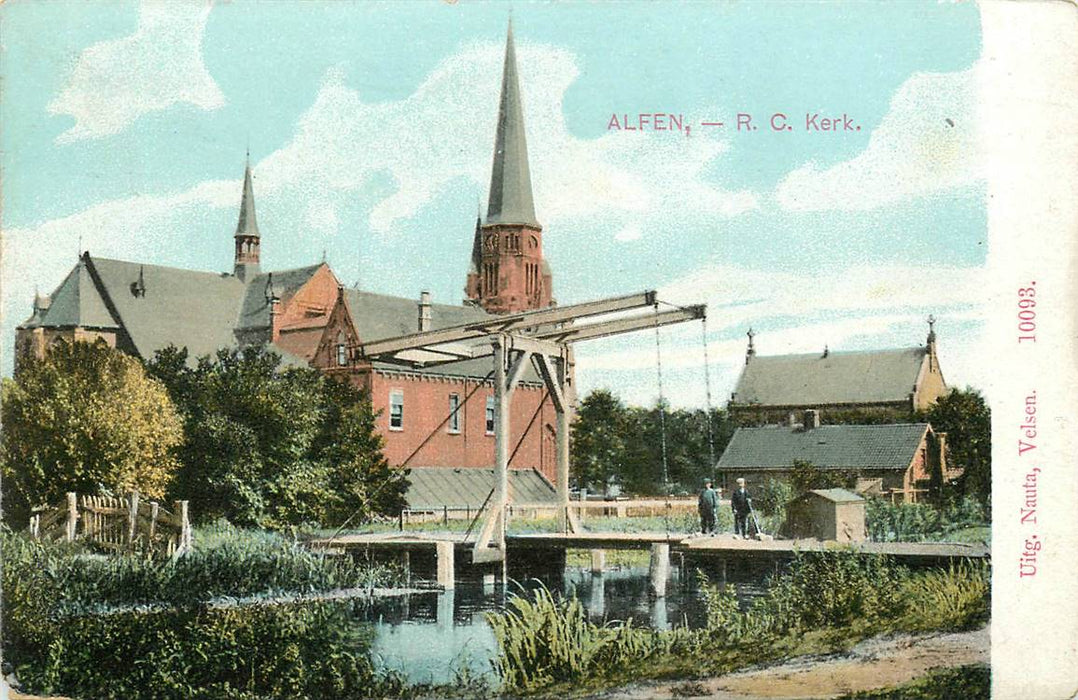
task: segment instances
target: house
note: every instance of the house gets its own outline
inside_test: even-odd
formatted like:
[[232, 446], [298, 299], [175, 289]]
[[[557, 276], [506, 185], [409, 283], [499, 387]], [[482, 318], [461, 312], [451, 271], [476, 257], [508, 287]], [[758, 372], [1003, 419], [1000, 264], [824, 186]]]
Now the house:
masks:
[[874, 486], [879, 493], [895, 499], [914, 501], [927, 491], [936, 478], [946, 483], [959, 477], [961, 472], [949, 467], [946, 457], [946, 434], [937, 432], [927, 423], [865, 425], [819, 425], [818, 412], [808, 411], [809, 420], [805, 425], [787, 426], [738, 427], [718, 462], [716, 470], [724, 484], [738, 477], [746, 478], [750, 486], [771, 479], [789, 480], [797, 462], [811, 464], [817, 469], [851, 475], [867, 488]]
[[811, 409], [822, 410], [833, 416], [843, 412], [880, 416], [894, 421], [909, 420], [914, 412], [928, 409], [948, 390], [940, 368], [934, 317], [929, 317], [929, 331], [925, 345], [907, 348], [852, 352], [833, 352], [826, 348], [820, 353], [762, 356], [756, 354], [753, 330], [749, 330], [745, 364], [728, 405], [728, 411], [739, 425], [756, 425], [795, 421], [802, 411]]
[[[187, 349], [190, 361], [225, 348], [268, 346], [281, 355], [286, 365], [314, 367], [368, 389], [376, 411], [388, 461], [395, 465], [489, 469], [494, 463], [494, 400], [490, 360], [481, 359], [416, 369], [366, 360], [357, 350], [362, 343], [494, 318], [498, 315], [553, 306], [551, 271], [543, 256], [542, 232], [533, 201], [512, 26], [508, 32], [486, 221], [478, 220], [471, 232], [473, 244], [465, 282], [466, 301], [459, 305], [434, 303], [427, 292], [413, 300], [346, 288], [326, 262], [293, 269], [265, 271], [261, 268], [262, 237], [256, 216], [254, 178], [249, 162], [245, 170], [233, 243], [232, 270], [227, 272], [198, 271], [84, 254], [51, 295], [35, 297], [32, 315], [16, 329], [16, 373], [27, 357], [42, 357], [52, 342], [100, 341], [144, 360], [170, 345]], [[537, 471], [552, 481], [555, 473], [555, 410], [538, 374], [525, 374], [512, 402], [510, 467]]]
[[865, 499], [855, 493], [839, 488], [810, 490], [787, 504], [785, 529], [792, 538], [813, 538], [824, 541], [859, 542], [866, 540], [865, 515]]

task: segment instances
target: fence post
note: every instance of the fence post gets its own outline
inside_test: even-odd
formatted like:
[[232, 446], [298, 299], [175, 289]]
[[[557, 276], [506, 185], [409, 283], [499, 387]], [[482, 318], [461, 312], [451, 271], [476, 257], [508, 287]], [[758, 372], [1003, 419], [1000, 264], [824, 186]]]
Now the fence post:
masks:
[[155, 501], [151, 501], [151, 511], [148, 535], [148, 544], [152, 547], [154, 537], [156, 533], [156, 526], [159, 513], [159, 504]]
[[443, 525], [446, 526], [448, 525], [448, 509], [447, 505], [443, 505]]
[[73, 491], [66, 494], [67, 498], [68, 512], [66, 532], [66, 537], [67, 541], [74, 541], [76, 532], [78, 516], [77, 495]]
[[186, 500], [174, 501], [174, 508], [175, 514], [179, 521], [180, 532], [177, 545], [174, 555], [175, 557], [188, 552], [191, 546], [191, 528], [189, 520], [189, 502]]
[[126, 540], [127, 544], [133, 547], [136, 539], [137, 519], [139, 499], [139, 493], [137, 490], [128, 495], [128, 503], [127, 536]]

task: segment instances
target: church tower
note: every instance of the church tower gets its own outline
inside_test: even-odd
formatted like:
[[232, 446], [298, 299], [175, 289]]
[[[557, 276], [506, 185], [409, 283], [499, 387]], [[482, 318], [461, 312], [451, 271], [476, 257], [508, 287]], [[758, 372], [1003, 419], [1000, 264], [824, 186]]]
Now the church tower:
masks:
[[252, 279], [259, 274], [260, 264], [260, 235], [256, 221], [251, 169], [248, 156], [245, 171], [243, 190], [237, 227], [234, 237], [235, 242], [234, 275], [244, 282]]
[[490, 190], [486, 221], [477, 220], [470, 267], [465, 289], [467, 298], [491, 313], [510, 313], [552, 306], [551, 274], [542, 252], [542, 228], [535, 215], [511, 20], [507, 37]]

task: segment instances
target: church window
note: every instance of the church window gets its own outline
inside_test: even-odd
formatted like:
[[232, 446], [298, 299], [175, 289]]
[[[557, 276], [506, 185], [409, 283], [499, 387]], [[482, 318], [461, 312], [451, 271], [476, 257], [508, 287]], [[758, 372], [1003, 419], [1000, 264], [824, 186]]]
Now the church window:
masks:
[[337, 359], [337, 366], [347, 366], [347, 346], [343, 343], [338, 343], [336, 347]]
[[495, 431], [495, 401], [494, 397], [488, 397], [486, 401], [485, 418], [485, 431], [487, 435], [493, 435]]
[[460, 406], [460, 398], [458, 394], [454, 393], [449, 395], [449, 411], [448, 432], [455, 434], [460, 433], [460, 416], [459, 412]]
[[393, 389], [390, 393], [389, 430], [403, 430], [404, 395], [402, 391]]

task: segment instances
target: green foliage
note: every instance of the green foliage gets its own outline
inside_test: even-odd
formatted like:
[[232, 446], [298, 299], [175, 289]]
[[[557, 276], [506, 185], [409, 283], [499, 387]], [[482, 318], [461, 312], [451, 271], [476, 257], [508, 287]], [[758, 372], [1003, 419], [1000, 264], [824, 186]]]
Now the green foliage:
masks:
[[507, 610], [498, 614], [488, 613], [487, 617], [499, 646], [500, 654], [496, 661], [496, 669], [506, 687], [517, 689], [530, 689], [578, 679], [590, 673], [645, 658], [657, 648], [658, 635], [653, 631], [633, 627], [631, 621], [614, 626], [602, 626], [589, 622], [583, 606], [577, 598], [557, 598], [544, 587], [536, 590], [529, 596], [517, 596], [511, 599]]
[[844, 695], [837, 700], [954, 700], [960, 698], [964, 700], [988, 700], [991, 696], [991, 668], [986, 664], [976, 664], [952, 668], [933, 669], [924, 676], [913, 681], [894, 688], [865, 692], [857, 692]]
[[382, 684], [390, 692], [400, 683], [377, 676], [364, 652], [367, 643], [355, 636], [347, 603], [305, 603], [292, 605], [218, 609], [197, 608], [168, 612], [91, 615], [67, 618], [56, 629], [47, 646], [20, 649], [16, 673], [26, 688], [43, 693], [62, 693], [80, 697], [177, 699], [188, 698], [251, 700], [262, 698], [327, 698], [368, 696]]
[[872, 541], [917, 541], [946, 539], [948, 535], [956, 531], [985, 524], [987, 519], [986, 511], [979, 501], [971, 497], [965, 497], [941, 508], [930, 504], [919, 503], [911, 504], [892, 504], [881, 499], [871, 499], [866, 502], [866, 528]]
[[794, 494], [798, 495], [810, 490], [837, 488], [851, 488], [855, 485], [857, 478], [857, 472], [853, 470], [824, 470], [809, 462], [802, 460], [794, 460], [791, 471], [790, 482]]
[[[602, 488], [611, 478], [619, 482], [626, 492], [642, 495], [663, 495], [673, 493], [696, 494], [702, 487], [704, 478], [713, 476], [714, 464], [732, 435], [735, 426], [724, 411], [713, 409], [710, 415], [702, 410], [671, 409], [667, 404], [650, 408], [627, 407], [607, 390], [596, 390], [583, 399], [573, 429], [574, 448], [572, 474], [575, 481], [592, 489]], [[663, 484], [662, 461], [662, 422], [665, 430], [668, 483]], [[712, 435], [713, 451], [708, 444], [709, 422]]]
[[906, 630], [960, 630], [973, 629], [987, 622], [990, 612], [990, 599], [991, 579], [989, 566], [983, 562], [962, 561], [944, 570], [934, 570], [906, 580], [902, 593], [909, 606], [901, 624]]
[[182, 423], [163, 385], [148, 377], [138, 361], [101, 343], [59, 342], [52, 346], [43, 360], [28, 359], [14, 380], [3, 381], [2, 404], [2, 461], [7, 517], [22, 521], [31, 506], [62, 503], [65, 492], [74, 491], [82, 494], [125, 493], [136, 489], [149, 498], [162, 498], [178, 466], [174, 453], [182, 438]]
[[[245, 700], [268, 697], [331, 698], [400, 690], [399, 679], [375, 675], [364, 653], [369, 641], [355, 635], [351, 604], [311, 602], [285, 605], [250, 605], [240, 608], [208, 608], [204, 602], [221, 595], [238, 596], [286, 591], [308, 592], [347, 585], [385, 584], [391, 580], [386, 570], [364, 570], [347, 562], [327, 561], [293, 548], [278, 537], [255, 537], [222, 529], [209, 539], [212, 545], [166, 566], [133, 556], [89, 558], [66, 545], [36, 541], [0, 530], [4, 608], [3, 623], [5, 658], [14, 663], [19, 680], [32, 691], [98, 698], [231, 698]], [[125, 603], [172, 602], [184, 606], [166, 611], [129, 610], [90, 615], [101, 603]]]
[[309, 368], [281, 368], [278, 355], [257, 348], [219, 351], [215, 358], [201, 357], [195, 368], [188, 365], [186, 351], [169, 348], [159, 352], [147, 366], [151, 374], [164, 382], [185, 419], [186, 438], [180, 452], [182, 466], [173, 489], [174, 497], [192, 500], [194, 516], [204, 523], [221, 517], [240, 524], [276, 528], [305, 523], [339, 524], [355, 513], [357, 523], [374, 515], [397, 512], [404, 505], [405, 473], [391, 468], [382, 455], [382, 441], [375, 428], [375, 417], [368, 398], [355, 388]]
[[950, 393], [938, 400], [929, 411], [919, 414], [918, 418], [930, 422], [935, 431], [947, 433], [948, 459], [951, 466], [960, 467], [964, 470], [958, 484], [961, 493], [977, 498], [983, 505], [991, 502], [991, 411], [980, 392], [968, 387], [964, 390], [952, 389]]

